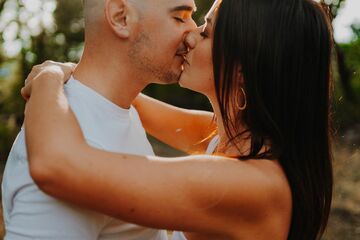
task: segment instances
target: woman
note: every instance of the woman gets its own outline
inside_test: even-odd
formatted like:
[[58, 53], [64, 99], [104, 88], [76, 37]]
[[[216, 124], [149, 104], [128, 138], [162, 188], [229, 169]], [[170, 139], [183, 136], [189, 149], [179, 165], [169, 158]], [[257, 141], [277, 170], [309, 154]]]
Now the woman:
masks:
[[[332, 173], [329, 130], [330, 64], [332, 41], [330, 25], [321, 6], [311, 0], [268, 1], [240, 0], [215, 1], [207, 17], [207, 24], [188, 35], [186, 41], [190, 49], [180, 82], [182, 86], [201, 92], [210, 99], [216, 116], [217, 130], [207, 153], [211, 153], [218, 139], [217, 148], [213, 155], [194, 155], [178, 158], [151, 157], [112, 153], [96, 149], [87, 145], [74, 116], [68, 107], [63, 91], [63, 81], [68, 78], [73, 68], [62, 65], [46, 63], [39, 68], [35, 68], [22, 92], [26, 96], [31, 95], [27, 105], [26, 118], [26, 131], [31, 172], [34, 179], [43, 191], [58, 198], [131, 222], [149, 227], [184, 231], [187, 239], [320, 239], [326, 226], [331, 203], [332, 187]], [[171, 116], [181, 116], [181, 111], [141, 95], [135, 104], [148, 131], [180, 149], [182, 145], [156, 129], [170, 122]], [[191, 126], [184, 126], [185, 132], [202, 131], [206, 126]], [[166, 119], [153, 115], [149, 108], [161, 113]], [[62, 144], [58, 144], [51, 139], [60, 139]], [[185, 237], [177, 233], [179, 238]]]

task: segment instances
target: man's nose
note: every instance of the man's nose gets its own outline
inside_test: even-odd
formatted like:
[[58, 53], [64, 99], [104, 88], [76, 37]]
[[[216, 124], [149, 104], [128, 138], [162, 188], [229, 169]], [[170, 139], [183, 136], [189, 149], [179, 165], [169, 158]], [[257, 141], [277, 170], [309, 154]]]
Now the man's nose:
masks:
[[186, 35], [184, 42], [187, 48], [188, 47], [190, 50], [195, 48], [197, 43], [196, 33], [197, 35], [198, 33], [198, 29], [196, 29], [192, 31]]
[[195, 20], [191, 18], [190, 25], [190, 31], [192, 31], [198, 27], [195, 21], [193, 21]]
[[189, 30], [186, 34], [184, 39], [184, 43], [188, 49], [189, 50], [194, 48], [196, 44], [196, 38], [195, 40], [194, 36], [191, 36], [198, 27], [196, 23], [192, 18], [191, 21], [189, 23]]

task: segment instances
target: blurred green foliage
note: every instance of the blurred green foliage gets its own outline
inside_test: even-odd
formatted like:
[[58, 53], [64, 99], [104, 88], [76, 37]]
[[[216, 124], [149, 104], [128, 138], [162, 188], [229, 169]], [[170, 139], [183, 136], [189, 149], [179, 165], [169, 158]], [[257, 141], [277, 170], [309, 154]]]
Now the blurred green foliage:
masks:
[[[20, 95], [20, 91], [24, 80], [34, 64], [38, 64], [48, 59], [59, 61], [68, 61], [77, 62], [81, 55], [83, 44], [84, 23], [82, 13], [82, 0], [34, 0], [30, 2], [41, 4], [30, 6], [28, 0], [0, 0], [0, 124], [0, 160], [5, 161], [14, 139], [22, 124], [24, 108], [24, 102]], [[210, 104], [207, 99], [203, 96], [175, 85], [169, 86], [151, 85], [145, 89], [146, 93], [159, 99], [181, 107], [211, 110]], [[338, 75], [335, 70], [336, 83], [335, 87], [336, 91], [334, 105], [337, 127], [344, 128], [359, 122], [360, 110], [356, 102], [348, 101], [343, 95], [343, 90], [340, 86]], [[351, 87], [359, 100], [360, 86], [360, 37], [352, 42], [340, 46], [344, 51], [347, 65], [351, 71]], [[213, 0], [196, 0], [198, 9], [193, 18], [201, 25], [205, 14], [212, 4]], [[17, 50], [16, 54], [9, 54], [9, 42], [15, 43]], [[334, 14], [344, 1], [336, 1], [337, 5], [330, 6]], [[354, 32], [359, 33], [359, 28], [354, 27]]]
[[[69, 0], [56, 2], [51, 0], [32, 1], [10, 0], [0, 1], [0, 29], [2, 34], [0, 36], [0, 149], [0, 160], [5, 161], [13, 141], [23, 122], [23, 115], [25, 104], [20, 95], [20, 90], [23, 85], [24, 80], [30, 71], [33, 65], [40, 63], [48, 59], [52, 59], [56, 61], [78, 61], [80, 56], [83, 44], [83, 31], [82, 0], [73, 1]], [[36, 6], [28, 6], [33, 3]], [[8, 44], [11, 41], [12, 45]]]
[[[343, 87], [340, 83], [340, 79], [335, 66], [334, 77], [335, 81], [334, 98], [334, 103], [333, 108], [335, 119], [335, 127], [340, 130], [340, 132], [350, 128], [356, 125], [359, 126], [360, 122], [360, 36], [358, 33], [357, 39], [349, 43], [339, 45], [343, 52], [345, 57], [345, 63], [350, 75], [350, 83], [351, 89], [353, 96], [352, 100], [347, 99], [344, 95], [344, 91]], [[360, 28], [354, 28], [355, 31], [359, 31]]]

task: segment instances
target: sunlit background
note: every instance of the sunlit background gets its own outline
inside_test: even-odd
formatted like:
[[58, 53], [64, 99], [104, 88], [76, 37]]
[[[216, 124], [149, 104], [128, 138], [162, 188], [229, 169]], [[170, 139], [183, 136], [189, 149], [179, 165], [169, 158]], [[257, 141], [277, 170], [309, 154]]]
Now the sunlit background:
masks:
[[[33, 65], [48, 59], [59, 61], [78, 61], [81, 55], [83, 46], [83, 33], [82, 0], [0, 0], [0, 165], [2, 169], [6, 161], [7, 155], [23, 121], [24, 102], [19, 93], [24, 80]], [[360, 139], [360, 0], [315, 0], [328, 5], [332, 11], [335, 43], [333, 66], [335, 84], [333, 105], [335, 150], [334, 172], [335, 176], [334, 199], [331, 216], [325, 239], [330, 240], [351, 240], [360, 239], [360, 151], [359, 147]], [[175, 85], [171, 86], [163, 86], [151, 85], [145, 90], [147, 94], [181, 107], [210, 110], [210, 106], [206, 98], [190, 91], [182, 89]], [[160, 143], [149, 136], [156, 153], [165, 156], [176, 156], [180, 153]], [[205, 13], [212, 4], [212, 0], [195, 0], [198, 6], [198, 11], [193, 18], [200, 24]], [[5, 234], [0, 230], [0, 238]]]
[[[4, 41], [3, 47], [6, 55], [10, 57], [13, 57], [19, 54], [23, 44], [33, 36], [39, 35], [44, 28], [51, 32], [55, 30], [54, 20], [52, 15], [56, 8], [57, 2], [56, 0], [24, 0], [20, 1], [23, 7], [19, 9], [18, 6], [18, 0], [10, 0], [5, 3], [3, 13], [0, 20], [0, 30], [2, 33]], [[335, 40], [340, 43], [344, 43], [354, 40], [355, 36], [351, 28], [352, 25], [360, 25], [360, 0], [347, 0], [341, 4], [338, 15], [333, 23]], [[325, 0], [325, 3], [331, 4], [329, 3], [337, 4], [340, 0]], [[61, 37], [57, 41], [64, 41]], [[18, 18], [19, 22], [13, 20]], [[21, 27], [21, 25], [25, 25], [27, 27]], [[19, 31], [20, 36], [17, 35]], [[22, 40], [18, 39], [19, 36]]]

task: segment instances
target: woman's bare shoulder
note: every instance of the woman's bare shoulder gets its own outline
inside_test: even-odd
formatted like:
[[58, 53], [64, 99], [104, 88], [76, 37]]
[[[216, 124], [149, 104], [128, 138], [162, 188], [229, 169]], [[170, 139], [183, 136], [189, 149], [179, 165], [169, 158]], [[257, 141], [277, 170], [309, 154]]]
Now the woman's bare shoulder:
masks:
[[260, 226], [267, 233], [276, 232], [286, 234], [289, 225], [291, 221], [291, 215], [292, 203], [291, 190], [285, 172], [277, 160], [248, 160], [246, 161], [238, 161], [228, 173], [224, 174], [224, 178], [232, 178], [232, 183], [230, 189], [227, 193], [226, 201], [223, 202], [223, 209], [232, 209], [231, 214], [229, 210], [224, 217], [236, 219], [234, 222], [234, 229], [240, 229], [241, 235], [245, 233], [247, 226], [251, 228], [256, 225]]

